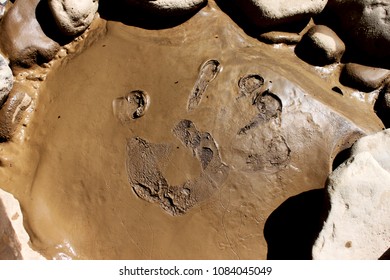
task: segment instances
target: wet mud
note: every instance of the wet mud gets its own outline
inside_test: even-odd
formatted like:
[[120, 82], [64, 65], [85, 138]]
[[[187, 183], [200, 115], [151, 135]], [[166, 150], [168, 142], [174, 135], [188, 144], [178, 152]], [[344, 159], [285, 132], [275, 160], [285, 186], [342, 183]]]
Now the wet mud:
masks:
[[[28, 112], [24, 127], [16, 132], [14, 140], [1, 145], [0, 184], [18, 198], [25, 214], [25, 223], [33, 247], [49, 259], [266, 259], [267, 244], [264, 238], [264, 225], [271, 213], [288, 198], [303, 192], [323, 187], [337, 153], [350, 147], [355, 140], [365, 134], [380, 130], [384, 127], [368, 103], [353, 98], [352, 91], [338, 82], [330, 72], [322, 72], [300, 60], [289, 46], [274, 47], [249, 36], [212, 1], [185, 23], [165, 29], [148, 29], [98, 17], [95, 23], [99, 28], [90, 32], [78, 49], [54, 63], [32, 100], [33, 113]], [[341, 88], [343, 95], [333, 91], [334, 87]]]
[[127, 160], [127, 168], [129, 181], [135, 193], [141, 198], [147, 201], [157, 203], [167, 212], [172, 215], [181, 215], [198, 203], [209, 198], [224, 182], [228, 175], [228, 167], [221, 160], [217, 146], [212, 137], [209, 133], [202, 133], [196, 129], [195, 125], [190, 120], [182, 120], [173, 129], [174, 134], [186, 148], [190, 150], [192, 154], [200, 163], [202, 172], [199, 177], [193, 180], [189, 180], [178, 186], [171, 186], [165, 178], [158, 165], [159, 162], [167, 161], [167, 155], [173, 149], [172, 145], [165, 144], [154, 144], [148, 143], [144, 140], [139, 138], [129, 139], [127, 146], [128, 157]]
[[127, 94], [123, 97], [119, 97], [114, 100], [112, 105], [114, 114], [122, 123], [127, 124], [132, 120], [143, 116], [145, 113], [149, 105], [149, 98], [147, 93], [141, 90], [133, 90]]
[[188, 104], [188, 111], [194, 110], [198, 106], [201, 101], [203, 95], [207, 88], [209, 83], [214, 80], [222, 68], [220, 64], [217, 60], [207, 60], [200, 68], [198, 78], [195, 83], [194, 87], [189, 97]]

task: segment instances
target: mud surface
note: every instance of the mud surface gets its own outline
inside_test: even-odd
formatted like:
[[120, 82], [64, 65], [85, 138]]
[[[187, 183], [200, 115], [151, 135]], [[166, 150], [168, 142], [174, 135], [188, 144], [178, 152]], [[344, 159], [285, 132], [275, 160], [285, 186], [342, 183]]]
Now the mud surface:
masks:
[[[55, 64], [39, 89], [39, 97], [33, 99], [34, 114], [24, 122], [25, 126], [14, 142], [4, 143], [0, 148], [2, 152], [0, 175], [1, 184], [18, 198], [25, 213], [25, 222], [34, 247], [48, 258], [68, 259], [266, 259], [267, 245], [263, 234], [265, 222], [272, 212], [288, 198], [308, 190], [322, 188], [338, 153], [351, 145], [360, 135], [380, 130], [383, 126], [368, 103], [354, 98], [352, 91], [339, 83], [332, 75], [333, 69], [319, 69], [302, 62], [288, 46], [273, 47], [250, 37], [211, 1], [199, 13], [179, 26], [160, 30], [152, 30], [126, 25], [120, 22], [97, 19], [101, 32], [91, 32], [82, 48]], [[341, 88], [343, 95], [331, 90], [336, 87]]]
[[221, 70], [221, 64], [216, 60], [207, 60], [200, 68], [199, 75], [196, 81], [193, 89], [190, 95], [188, 102], [188, 110], [190, 111], [196, 108], [199, 104], [201, 102], [202, 96], [206, 90], [210, 82], [215, 79], [215, 78]]

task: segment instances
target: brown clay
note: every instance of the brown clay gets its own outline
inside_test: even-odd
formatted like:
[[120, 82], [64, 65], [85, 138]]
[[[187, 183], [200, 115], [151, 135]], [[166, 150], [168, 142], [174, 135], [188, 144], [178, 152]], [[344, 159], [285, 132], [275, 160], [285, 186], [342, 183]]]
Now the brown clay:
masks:
[[[267, 247], [263, 232], [266, 220], [275, 209], [288, 198], [308, 190], [322, 188], [331, 169], [333, 160], [340, 151], [351, 146], [356, 139], [365, 134], [380, 130], [383, 126], [370, 105], [351, 98], [350, 93], [331, 74], [324, 79], [314, 68], [297, 58], [290, 48], [277, 49], [251, 38], [210, 0], [208, 5], [187, 22], [169, 29], [151, 30], [125, 25], [119, 22], [99, 19], [100, 31], [92, 32], [76, 54], [55, 63], [40, 89], [35, 111], [29, 121], [21, 142], [6, 143], [5, 165], [0, 170], [0, 184], [16, 195], [25, 210], [25, 224], [31, 237], [33, 247], [48, 258], [65, 259], [266, 259]], [[150, 102], [142, 117], [121, 120], [113, 110], [113, 101], [138, 88], [147, 94]], [[219, 61], [218, 75], [201, 75], [205, 61]], [[334, 86], [343, 88], [344, 96], [331, 91]], [[132, 116], [135, 106], [129, 106]]]

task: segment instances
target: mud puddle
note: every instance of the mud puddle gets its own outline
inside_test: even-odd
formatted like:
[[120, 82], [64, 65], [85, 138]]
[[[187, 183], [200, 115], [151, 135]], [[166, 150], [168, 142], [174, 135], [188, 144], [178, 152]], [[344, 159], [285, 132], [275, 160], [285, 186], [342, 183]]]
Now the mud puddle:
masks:
[[266, 259], [267, 249], [263, 234], [264, 223], [271, 212], [289, 197], [310, 189], [321, 188], [331, 168], [333, 157], [363, 133], [378, 130], [379, 124], [375, 118], [367, 120], [368, 107], [356, 113], [356, 105], [331, 90], [332, 86], [317, 76], [287, 48], [280, 50], [249, 37], [212, 3], [187, 22], [167, 30], [148, 30], [108, 21], [106, 33], [77, 55], [67, 58], [49, 74], [40, 92], [39, 106], [27, 128], [23, 152], [19, 152], [12, 168], [3, 169], [4, 177], [10, 189], [21, 201], [33, 247], [50, 259]]

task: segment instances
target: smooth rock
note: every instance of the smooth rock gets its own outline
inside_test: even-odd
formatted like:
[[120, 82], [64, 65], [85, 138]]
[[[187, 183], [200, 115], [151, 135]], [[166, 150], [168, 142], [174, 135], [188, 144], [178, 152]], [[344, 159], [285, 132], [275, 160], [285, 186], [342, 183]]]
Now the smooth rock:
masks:
[[36, 18], [36, 10], [40, 0], [17, 0], [4, 17], [0, 25], [0, 31], [1, 37], [0, 46], [3, 51], [9, 58], [12, 65], [18, 65], [26, 67], [29, 67], [37, 63], [41, 63], [49, 61], [54, 58], [55, 55], [59, 49], [59, 44], [46, 36]]
[[328, 19], [334, 22], [335, 30], [345, 41], [346, 45], [354, 49], [358, 50], [372, 63], [374, 58], [377, 63], [390, 67], [390, 54], [388, 50], [390, 49], [390, 1], [366, 0], [330, 0], [326, 11], [330, 13], [326, 15]]
[[161, 15], [180, 15], [188, 13], [195, 11], [208, 2], [205, 0], [160, 0], [148, 1], [142, 0], [144, 1], [136, 0], [125, 0], [126, 3], [140, 7], [141, 7], [149, 11], [149, 12]]
[[66, 35], [73, 36], [81, 33], [85, 31], [89, 26], [91, 24], [98, 9], [99, 4], [99, 0], [84, 0], [80, 1], [76, 0], [49, 0], [48, 3], [50, 8], [52, 12], [57, 25], [61, 31]]
[[326, 26], [322, 25], [316, 25], [309, 29], [309, 31], [305, 34], [300, 42], [297, 47], [296, 52], [302, 59], [314, 65], [321, 66], [327, 65], [336, 62], [340, 62], [341, 59], [345, 51], [345, 45], [343, 41], [339, 38], [335, 32]]
[[366, 66], [354, 63], [347, 63], [343, 69], [341, 76], [341, 82], [348, 86], [350, 86], [362, 91], [371, 91], [376, 89], [383, 85], [386, 79], [386, 78], [390, 76], [390, 70], [385, 69]]
[[302, 38], [302, 36], [296, 33], [287, 32], [279, 31], [271, 31], [261, 34], [259, 37], [260, 40], [266, 43], [271, 44], [281, 44], [294, 45], [298, 43]]
[[295, 23], [306, 20], [309, 20], [311, 16], [318, 14], [324, 9], [327, 3], [327, 0], [298, 0], [294, 1], [282, 0], [236, 0], [234, 1], [238, 8], [242, 10], [249, 21], [257, 27], [261, 28], [265, 28], [278, 26], [291, 23]]
[[353, 145], [352, 150], [352, 155], [356, 155], [365, 152], [369, 152], [373, 157], [380, 165], [384, 169], [388, 172], [390, 172], [390, 128], [381, 132], [371, 135], [366, 136], [360, 139]]
[[31, 249], [29, 245], [30, 238], [23, 225], [23, 215], [18, 201], [14, 197], [13, 195], [0, 189], [0, 260], [14, 260], [18, 259], [41, 260], [45, 259], [37, 252]]
[[355, 143], [352, 149], [352, 156], [335, 170], [329, 177], [327, 188], [330, 199], [331, 208], [327, 219], [313, 247], [313, 259], [379, 259], [390, 246], [390, 209], [389, 205], [390, 193], [390, 164], [390, 129], [362, 138]]
[[0, 108], [4, 103], [8, 95], [12, 88], [13, 84], [13, 74], [4, 57], [0, 54]]

